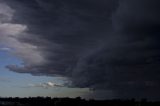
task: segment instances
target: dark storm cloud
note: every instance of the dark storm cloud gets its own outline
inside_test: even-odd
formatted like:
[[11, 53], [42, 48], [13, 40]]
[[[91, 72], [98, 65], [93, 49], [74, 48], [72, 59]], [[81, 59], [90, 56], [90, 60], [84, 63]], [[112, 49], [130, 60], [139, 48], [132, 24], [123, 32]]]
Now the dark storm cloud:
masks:
[[28, 0], [8, 0], [4, 1], [15, 11], [12, 21], [14, 23], [19, 23], [28, 27], [25, 33], [17, 37], [18, 44], [25, 44], [25, 50], [21, 49], [17, 49], [18, 53], [17, 56], [20, 56], [24, 61], [24, 66], [20, 67], [15, 65], [6, 66], [13, 71], [23, 73], [30, 73], [34, 75], [59, 75], [70, 78], [72, 81], [73, 86], [80, 87], [88, 87], [97, 90], [101, 90], [112, 91], [113, 96], [122, 98], [133, 97], [139, 98], [146, 97], [153, 99], [159, 98], [160, 78], [159, 64], [160, 62], [159, 32], [160, 24], [160, 13], [159, 15], [160, 7], [160, 0], [120, 0], [122, 1], [114, 0], [75, 0]]
[[[37, 0], [27, 1], [21, 0], [23, 1], [9, 1], [8, 3], [13, 9], [17, 10], [14, 16], [12, 21], [27, 25], [28, 31], [32, 35], [25, 34], [18, 37], [18, 41], [26, 43], [32, 45], [36, 46], [38, 50], [44, 58], [45, 62], [43, 66], [38, 64], [35, 65], [28, 63], [30, 65], [24, 66], [26, 68], [21, 72], [25, 72], [24, 70], [34, 68], [40, 71], [42, 68], [42, 73], [48, 74], [48, 72], [43, 70], [51, 70], [50, 72], [54, 74], [61, 73], [65, 73], [66, 69], [74, 67], [79, 58], [87, 53], [85, 52], [91, 49], [97, 48], [99, 43], [101, 43], [101, 39], [105, 38], [106, 34], [106, 29], [109, 30], [108, 24], [111, 24], [109, 17], [117, 4], [113, 2], [115, 1], [109, 2], [103, 1], [98, 3], [94, 2], [86, 1], [76, 1], [71, 0], [66, 2], [67, 1], [55, 1], [47, 0], [49, 1]], [[18, 68], [17, 66], [8, 66], [13, 69]], [[25, 50], [26, 51], [29, 49]], [[28, 54], [31, 55], [33, 54]]]

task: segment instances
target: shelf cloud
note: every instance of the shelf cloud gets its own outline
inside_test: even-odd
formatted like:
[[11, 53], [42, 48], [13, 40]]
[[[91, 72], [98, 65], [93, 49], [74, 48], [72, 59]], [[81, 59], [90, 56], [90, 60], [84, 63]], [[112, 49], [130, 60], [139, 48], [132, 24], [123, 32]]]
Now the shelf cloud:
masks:
[[[1, 35], [0, 42], [5, 42], [3, 43], [14, 50], [12, 52], [23, 60], [23, 65], [19, 66], [10, 64], [6, 67], [12, 71], [20, 73], [29, 73], [33, 75], [61, 76], [69, 78], [72, 82], [72, 87], [87, 88], [91, 88], [95, 90], [112, 91], [114, 97], [122, 98], [133, 97], [139, 98], [144, 97], [155, 99], [159, 98], [160, 90], [159, 92], [160, 84], [160, 45], [159, 41], [160, 39], [159, 35], [160, 23], [160, 0], [102, 0], [59, 0], [2, 0], [1, 4], [4, 9], [0, 9], [0, 15], [3, 15], [2, 19], [0, 17], [0, 33]], [[105, 92], [104, 95], [108, 96]]]

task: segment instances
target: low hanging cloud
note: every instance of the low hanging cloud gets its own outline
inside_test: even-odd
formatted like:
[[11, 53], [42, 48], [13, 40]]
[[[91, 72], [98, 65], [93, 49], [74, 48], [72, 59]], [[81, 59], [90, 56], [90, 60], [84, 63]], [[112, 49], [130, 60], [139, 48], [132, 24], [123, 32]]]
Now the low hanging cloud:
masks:
[[[72, 82], [72, 87], [77, 87], [84, 88], [88, 87], [96, 90], [111, 91], [113, 96], [121, 98], [134, 97], [138, 98], [145, 97], [152, 99], [159, 99], [160, 77], [159, 65], [160, 61], [159, 35], [160, 23], [159, 7], [160, 1], [156, 0], [102, 0], [98, 1], [94, 0], [27, 0], [3, 0], [1, 4], [6, 8], [3, 11], [0, 7], [0, 13], [8, 20], [0, 19], [0, 33], [2, 36], [0, 42], [4, 42], [7, 46], [14, 49], [13, 53], [18, 56], [23, 60], [23, 66], [12, 65], [8, 65], [7, 68], [14, 72], [25, 73], [30, 73], [34, 75], [61, 76], [69, 78]], [[103, 96], [107, 95], [105, 92]]]
[[28, 87], [35, 87], [46, 88], [44, 89], [52, 88], [63, 87], [65, 86], [61, 84], [57, 84], [52, 82], [44, 82], [46, 83], [34, 84], [28, 84], [27, 88]]

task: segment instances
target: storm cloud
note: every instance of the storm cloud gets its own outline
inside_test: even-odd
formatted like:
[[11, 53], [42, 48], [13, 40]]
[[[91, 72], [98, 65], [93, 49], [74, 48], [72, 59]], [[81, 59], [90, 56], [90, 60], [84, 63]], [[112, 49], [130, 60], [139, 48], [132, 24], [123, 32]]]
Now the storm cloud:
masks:
[[[34, 75], [38, 75], [61, 76], [69, 78], [72, 82], [72, 87], [91, 88], [95, 90], [110, 91], [112, 92], [114, 97], [123, 98], [135, 97], [140, 98], [146, 97], [152, 99], [159, 99], [160, 77], [160, 49], [159, 44], [160, 36], [159, 38], [160, 20], [160, 13], [159, 15], [160, 7], [160, 0], [154, 0], [98, 0], [55, 0], [4, 0], [3, 3], [8, 6], [5, 11], [11, 11], [6, 14], [3, 16], [12, 17], [5, 20], [0, 18], [0, 20], [6, 21], [0, 23], [0, 30], [2, 34], [2, 41], [5, 41], [4, 44], [13, 49], [13, 53], [24, 61], [22, 66], [12, 65], [8, 65], [7, 68], [14, 72], [23, 73], [30, 73]], [[0, 14], [3, 14], [7, 12], [2, 12], [0, 7]], [[104, 95], [108, 96], [105, 92]], [[5, 44], [6, 40], [8, 44]]]

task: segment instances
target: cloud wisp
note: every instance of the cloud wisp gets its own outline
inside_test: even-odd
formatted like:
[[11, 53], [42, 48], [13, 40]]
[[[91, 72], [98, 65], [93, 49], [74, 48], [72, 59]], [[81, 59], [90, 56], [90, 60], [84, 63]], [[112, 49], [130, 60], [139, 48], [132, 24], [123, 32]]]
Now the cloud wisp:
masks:
[[27, 88], [28, 86], [29, 88], [32, 87], [38, 87], [47, 89], [52, 88], [56, 88], [63, 87], [65, 86], [61, 84], [57, 84], [52, 82], [44, 82], [46, 83], [33, 84], [28, 84]]

